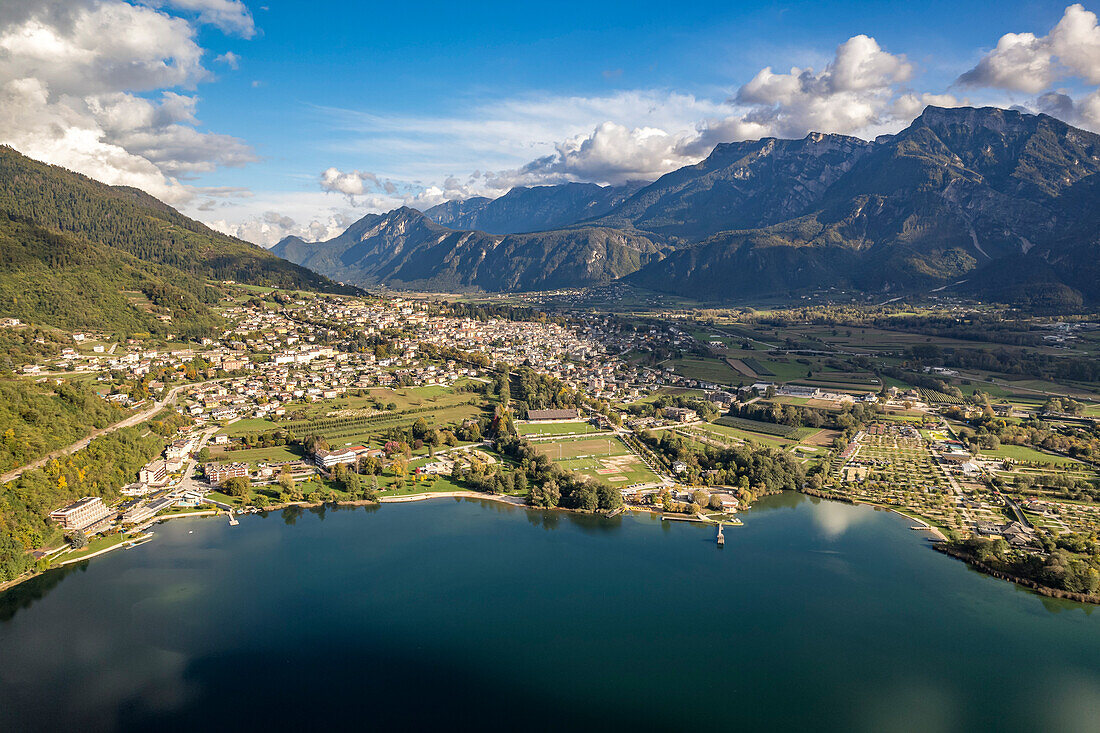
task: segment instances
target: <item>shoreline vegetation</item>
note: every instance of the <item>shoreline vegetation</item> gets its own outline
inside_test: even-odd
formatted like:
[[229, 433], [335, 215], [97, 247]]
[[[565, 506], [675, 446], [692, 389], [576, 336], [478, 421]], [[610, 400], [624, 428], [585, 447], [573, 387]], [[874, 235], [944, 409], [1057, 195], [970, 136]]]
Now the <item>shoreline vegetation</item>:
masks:
[[[1077, 593], [1043, 585], [1031, 579], [1021, 577], [990, 567], [973, 555], [951, 545], [943, 532], [925, 520], [901, 511], [897, 508], [853, 499], [845, 496], [832, 496], [810, 489], [804, 489], [798, 493], [814, 498], [853, 505], [863, 505], [892, 512], [908, 520], [920, 523], [936, 539], [932, 543], [933, 549], [966, 564], [976, 570], [1000, 580], [1011, 582], [1041, 596], [1100, 606], [1100, 596]], [[376, 500], [353, 500], [322, 502], [287, 502], [271, 505], [262, 509], [261, 513], [275, 512], [292, 507], [307, 509], [332, 505], [343, 507], [376, 506], [383, 504], [405, 504], [445, 498], [486, 500], [519, 508], [539, 509], [591, 514], [603, 513], [562, 507], [534, 507], [520, 497], [470, 491], [444, 491], [385, 497]], [[146, 532], [129, 540], [125, 540], [84, 557], [67, 560], [49, 569], [55, 569], [86, 561], [121, 548], [130, 548], [154, 540], [153, 532]], [[175, 519], [223, 515], [225, 510], [215, 509], [165, 515], [157, 518], [154, 524]], [[47, 571], [36, 571], [0, 584], [0, 594]], [[623, 511], [642, 512], [659, 515], [667, 514], [661, 508], [636, 505], [623, 505]]]

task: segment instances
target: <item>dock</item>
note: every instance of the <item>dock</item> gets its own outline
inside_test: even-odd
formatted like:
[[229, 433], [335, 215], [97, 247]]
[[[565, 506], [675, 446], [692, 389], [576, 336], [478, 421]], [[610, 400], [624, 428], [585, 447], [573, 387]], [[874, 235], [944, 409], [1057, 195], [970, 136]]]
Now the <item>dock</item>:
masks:
[[238, 521], [231, 510], [228, 514], [229, 518], [229, 526], [237, 526], [239, 523], [239, 519]]
[[719, 523], [718, 528], [716, 540], [719, 547], [724, 547], [725, 538], [724, 536], [722, 523]]

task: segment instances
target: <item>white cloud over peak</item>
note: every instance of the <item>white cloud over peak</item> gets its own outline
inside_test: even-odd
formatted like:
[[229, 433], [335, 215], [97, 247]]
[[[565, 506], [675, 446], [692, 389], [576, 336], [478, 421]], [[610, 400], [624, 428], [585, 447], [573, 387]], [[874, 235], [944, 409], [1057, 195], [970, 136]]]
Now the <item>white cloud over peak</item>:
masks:
[[838, 46], [834, 59], [820, 72], [794, 67], [787, 73], [776, 73], [767, 66], [736, 92], [735, 101], [750, 108], [743, 118], [745, 122], [754, 123], [768, 130], [769, 134], [787, 137], [800, 137], [811, 131], [858, 134], [869, 129], [895, 122], [890, 108], [899, 91], [899, 85], [909, 81], [914, 69], [903, 55], [894, 55], [882, 50], [876, 40], [865, 35], [857, 35]]
[[[497, 196], [518, 185], [541, 185], [575, 181], [617, 184], [633, 180], [649, 180], [704, 158], [718, 143], [772, 136], [801, 137], [812, 131], [873, 135], [902, 128], [927, 104], [957, 104], [953, 96], [917, 94], [904, 87], [915, 71], [905, 57], [884, 51], [874, 39], [860, 34], [841, 44], [823, 70], [793, 68], [787, 73], [777, 73], [767, 66], [726, 100], [717, 102], [679, 93], [654, 90], [621, 92], [594, 98], [543, 96], [493, 103], [476, 108], [469, 117], [394, 119], [341, 111], [341, 121], [348, 129], [363, 133], [362, 146], [398, 151], [405, 165], [421, 156], [431, 160], [428, 167], [413, 167], [410, 177], [444, 182], [425, 185], [421, 194], [405, 199], [417, 207], [473, 195]], [[469, 163], [479, 171], [464, 179], [429, 167], [442, 160], [453, 170], [456, 161], [443, 147], [482, 155]], [[363, 189], [360, 179], [337, 177], [335, 168], [321, 175], [323, 190]]]
[[967, 86], [996, 88], [1035, 94], [1043, 91], [1062, 80], [1076, 77], [1091, 85], [1100, 84], [1100, 31], [1096, 15], [1078, 3], [1066, 8], [1063, 16], [1054, 28], [1045, 36], [1037, 36], [1030, 32], [1008, 33], [1000, 38], [995, 48], [981, 59], [976, 66], [959, 77], [959, 83]]

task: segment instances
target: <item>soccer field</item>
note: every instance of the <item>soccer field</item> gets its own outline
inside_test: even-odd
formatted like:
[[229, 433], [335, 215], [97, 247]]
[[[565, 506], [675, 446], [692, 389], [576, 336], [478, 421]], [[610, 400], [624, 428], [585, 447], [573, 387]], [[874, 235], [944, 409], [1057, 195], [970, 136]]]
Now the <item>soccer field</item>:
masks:
[[639, 483], [656, 483], [660, 478], [643, 463], [617, 436], [581, 438], [540, 443], [535, 446], [539, 452], [549, 457], [563, 468], [574, 471], [600, 483], [620, 488]]
[[584, 421], [568, 421], [570, 422], [532, 423], [521, 423], [516, 425], [518, 432], [525, 437], [536, 437], [573, 434], [583, 434], [597, 431], [592, 425]]

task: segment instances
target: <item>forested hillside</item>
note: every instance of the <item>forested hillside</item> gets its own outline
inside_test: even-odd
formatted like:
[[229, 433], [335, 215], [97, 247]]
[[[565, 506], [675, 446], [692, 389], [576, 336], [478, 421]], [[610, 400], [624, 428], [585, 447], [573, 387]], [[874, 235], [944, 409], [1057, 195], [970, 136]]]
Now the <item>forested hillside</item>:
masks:
[[208, 307], [222, 296], [217, 281], [230, 280], [252, 284], [333, 292], [355, 292], [309, 270], [274, 256], [261, 248], [218, 233], [138, 190], [108, 186], [64, 169], [34, 161], [8, 147], [0, 146], [0, 315], [17, 317], [29, 322], [69, 329], [97, 329], [124, 335], [147, 333], [173, 333], [184, 338], [208, 333], [221, 323]]
[[52, 461], [45, 467], [24, 473], [21, 477], [4, 485], [0, 495], [0, 583], [13, 579], [33, 567], [34, 560], [26, 551], [59, 541], [62, 534], [61, 527], [49, 519], [49, 512], [85, 496], [101, 496], [110, 501], [117, 499], [119, 489], [134, 479], [139, 468], [163, 449], [165, 439], [141, 426], [120, 430], [93, 440], [88, 447], [60, 461]]
[[24, 321], [70, 330], [96, 329], [124, 337], [144, 334], [161, 335], [172, 333], [183, 339], [209, 334], [221, 326], [222, 320], [210, 308], [221, 296], [220, 291], [203, 280], [185, 275], [171, 267], [145, 262], [132, 255], [108, 246], [79, 240], [69, 235], [47, 229], [9, 214], [0, 214], [0, 315], [16, 317]]
[[70, 444], [89, 434], [94, 429], [99, 429], [122, 419], [126, 413], [119, 407], [102, 399], [86, 386], [74, 383], [52, 384], [34, 384], [19, 380], [0, 380], [0, 473], [24, 465], [52, 451]]

